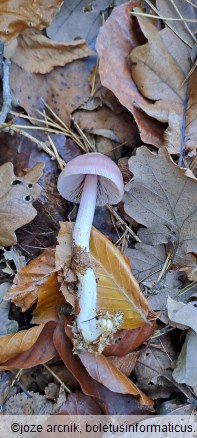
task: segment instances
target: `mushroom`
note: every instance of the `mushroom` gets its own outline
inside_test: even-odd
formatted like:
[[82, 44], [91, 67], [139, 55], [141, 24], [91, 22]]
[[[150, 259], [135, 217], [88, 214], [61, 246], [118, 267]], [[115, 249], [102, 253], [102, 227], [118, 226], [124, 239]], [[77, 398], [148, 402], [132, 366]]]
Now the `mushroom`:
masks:
[[104, 331], [110, 332], [114, 332], [114, 327], [111, 319], [103, 316], [99, 317], [96, 313], [97, 293], [96, 279], [89, 255], [89, 246], [90, 234], [96, 205], [103, 206], [108, 203], [111, 204], [117, 204], [123, 198], [124, 187], [122, 175], [117, 165], [111, 159], [104, 155], [99, 153], [94, 152], [78, 156], [70, 161], [63, 170], [60, 175], [58, 181], [58, 190], [63, 197], [68, 200], [75, 203], [80, 203], [76, 220], [73, 232], [73, 257], [78, 260], [78, 268], [76, 272], [78, 279], [78, 288], [79, 306], [80, 310], [76, 318], [76, 330], [81, 336], [86, 345], [95, 341], [101, 336]]

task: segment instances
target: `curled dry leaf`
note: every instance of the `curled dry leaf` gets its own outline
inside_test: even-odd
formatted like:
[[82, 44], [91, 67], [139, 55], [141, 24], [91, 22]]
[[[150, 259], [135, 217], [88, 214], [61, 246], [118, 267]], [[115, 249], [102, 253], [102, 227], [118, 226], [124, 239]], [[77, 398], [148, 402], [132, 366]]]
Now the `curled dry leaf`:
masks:
[[96, 47], [100, 58], [99, 69], [102, 84], [113, 92], [120, 102], [124, 106], [132, 113], [139, 128], [141, 138], [146, 143], [154, 144], [158, 147], [162, 145], [163, 134], [165, 129], [164, 125], [154, 120], [141, 110], [141, 105], [149, 102], [141, 95], [132, 79], [130, 69], [129, 56], [133, 48], [146, 41], [136, 25], [136, 20], [130, 14], [133, 8], [141, 2], [130, 1], [115, 8], [110, 16], [100, 30], [97, 40]]
[[179, 383], [184, 383], [192, 387], [196, 386], [197, 376], [197, 333], [190, 329], [187, 333], [186, 338], [184, 343], [180, 354], [177, 361], [176, 367], [173, 372], [173, 378]]
[[[123, 388], [123, 393], [141, 396], [140, 397], [140, 403], [152, 406], [152, 401], [143, 393], [128, 379], [123, 374], [123, 382], [118, 380], [122, 378], [122, 374], [117, 369], [117, 375], [114, 370], [114, 375], [108, 375], [109, 368], [105, 361], [106, 358], [99, 356], [101, 358], [102, 364], [100, 368], [101, 375], [99, 377], [99, 373], [96, 374], [97, 362], [98, 357], [93, 354], [85, 353], [79, 356], [73, 355], [71, 342], [65, 334], [63, 327], [59, 324], [56, 328], [54, 334], [54, 344], [62, 360], [78, 381], [84, 393], [93, 397], [100, 402], [103, 398], [102, 392], [103, 388], [103, 385], [106, 385], [106, 389], [109, 390], [109, 386], [113, 386], [113, 382], [116, 381], [116, 387], [109, 392], [111, 393], [115, 393], [114, 389], [119, 389], [119, 393]], [[126, 390], [124, 377], [128, 382], [128, 386]], [[88, 365], [88, 358], [92, 359]], [[117, 368], [112, 365], [113, 370]], [[96, 377], [91, 377], [93, 373]], [[82, 360], [85, 365], [83, 367]], [[95, 373], [92, 371], [94, 367]], [[105, 404], [105, 399], [102, 403]], [[108, 383], [107, 380], [107, 374], [108, 376]], [[87, 365], [87, 371], [86, 368], [86, 363]]]
[[90, 353], [79, 354], [80, 359], [91, 377], [97, 381], [105, 386], [113, 392], [119, 393], [126, 394], [140, 395], [141, 403], [145, 405], [150, 405], [152, 404], [150, 399], [136, 387], [133, 382], [126, 377], [111, 361], [102, 355], [98, 356]]
[[10, 59], [20, 67], [26, 71], [32, 73], [39, 73], [43, 74], [48, 73], [56, 66], [62, 66], [73, 61], [74, 60], [87, 57], [94, 54], [94, 52], [88, 48], [84, 40], [75, 40], [68, 43], [64, 43], [51, 40], [37, 30], [27, 29], [18, 37], [14, 53], [10, 52], [11, 47], [5, 47], [5, 57]]
[[38, 292], [38, 302], [35, 310], [33, 314], [32, 322], [36, 324], [41, 324], [45, 323], [49, 321], [59, 321], [59, 317], [62, 306], [65, 304], [65, 300], [59, 289], [60, 287], [57, 278], [57, 273], [55, 272], [50, 274], [49, 278], [44, 283], [44, 284], [39, 287]]
[[55, 262], [54, 258], [55, 248], [50, 248], [43, 251], [38, 257], [33, 260], [26, 266], [20, 269], [20, 270], [15, 277], [14, 281], [14, 285], [10, 288], [4, 296], [4, 299], [13, 301], [17, 306], [22, 307], [22, 311], [25, 311], [29, 308], [36, 302], [38, 295], [39, 288], [41, 288], [43, 284], [47, 283], [48, 280], [52, 273], [55, 269]]
[[61, 0], [48, 0], [46, 8], [46, 0], [34, 0], [33, 3], [25, 0], [2, 0], [0, 3], [0, 39], [5, 42], [11, 41], [15, 37], [29, 27], [38, 29], [42, 29], [46, 27], [51, 21], [58, 8], [60, 7], [63, 1]]
[[129, 166], [134, 175], [134, 179], [125, 186], [124, 207], [127, 214], [146, 227], [139, 230], [139, 236], [145, 243], [156, 245], [162, 243], [171, 243], [171, 250], [174, 263], [180, 266], [187, 265], [188, 259], [187, 253], [196, 251], [197, 240], [196, 231], [197, 214], [196, 205], [197, 192], [196, 187], [196, 180], [190, 178], [185, 175], [185, 170], [180, 168], [174, 164], [165, 148], [160, 149], [158, 155], [153, 154], [145, 147], [141, 147], [137, 152], [136, 156], [129, 160]]
[[3, 164], [0, 168], [0, 240], [0, 244], [6, 247], [15, 244], [17, 241], [15, 230], [32, 221], [37, 213], [36, 209], [31, 204], [40, 196], [41, 188], [37, 183], [38, 179], [42, 176], [43, 164], [39, 163], [35, 165], [32, 169], [27, 172], [25, 176], [19, 178], [14, 175], [13, 164], [10, 162]]
[[[101, 233], [92, 226], [90, 241], [90, 252], [97, 281], [98, 300], [97, 307], [97, 312], [108, 312], [113, 315], [120, 311], [123, 315], [123, 320], [120, 328], [133, 329], [142, 326], [147, 320], [148, 311], [149, 311], [146, 299], [143, 296], [136, 280], [132, 273], [128, 264], [118, 249]], [[58, 239], [60, 243], [56, 252], [56, 265], [63, 268], [65, 275], [70, 266], [71, 252], [71, 246], [67, 241], [71, 242], [73, 224], [68, 222], [62, 223]], [[73, 305], [74, 301], [70, 292], [67, 289], [64, 294], [67, 300]], [[68, 279], [68, 284], [73, 282], [73, 278]], [[64, 285], [66, 288], [66, 279]]]
[[196, 104], [197, 100], [196, 85], [197, 72], [196, 69], [189, 79], [189, 83], [183, 83], [191, 67], [190, 48], [171, 30], [167, 27], [159, 31], [154, 25], [144, 18], [138, 17], [139, 24], [143, 33], [148, 40], [148, 43], [133, 50], [131, 54], [131, 60], [133, 64], [131, 70], [134, 81], [142, 95], [150, 101], [142, 103], [138, 102], [141, 109], [148, 115], [163, 123], [168, 123], [168, 127], [164, 135], [164, 143], [171, 153], [178, 153], [182, 155], [184, 150], [196, 150], [197, 139], [196, 128]]
[[56, 355], [56, 351], [52, 341], [53, 337], [53, 333], [56, 326], [56, 322], [50, 322], [45, 325], [36, 326], [31, 328], [27, 330], [23, 330], [13, 335], [7, 335], [0, 338], [0, 369], [6, 370], [10, 370], [18, 368], [31, 368], [37, 365], [45, 363], [50, 360]]

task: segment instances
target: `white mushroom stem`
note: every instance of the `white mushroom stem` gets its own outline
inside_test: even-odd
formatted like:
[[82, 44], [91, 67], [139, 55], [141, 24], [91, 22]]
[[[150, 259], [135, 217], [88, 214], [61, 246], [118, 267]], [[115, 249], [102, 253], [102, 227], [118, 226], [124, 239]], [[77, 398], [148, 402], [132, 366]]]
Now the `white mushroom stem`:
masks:
[[[97, 321], [96, 316], [97, 292], [96, 278], [92, 268], [87, 268], [84, 274], [77, 273], [78, 279], [78, 291], [80, 311], [76, 319], [77, 327], [81, 332], [85, 341], [92, 342], [100, 336], [103, 330], [103, 320]], [[87, 175], [85, 179], [82, 196], [81, 197], [78, 213], [73, 233], [73, 244], [79, 246], [82, 251], [89, 252], [89, 243], [92, 224], [95, 211], [97, 192], [97, 181], [98, 179], [96, 175]]]

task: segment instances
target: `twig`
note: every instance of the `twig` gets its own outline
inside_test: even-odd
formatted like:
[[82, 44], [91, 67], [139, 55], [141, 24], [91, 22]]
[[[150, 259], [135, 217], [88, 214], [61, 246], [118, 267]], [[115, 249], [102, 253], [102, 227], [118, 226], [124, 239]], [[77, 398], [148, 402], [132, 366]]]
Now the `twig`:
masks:
[[43, 364], [44, 368], [56, 379], [65, 390], [66, 392], [71, 393], [71, 390], [68, 388], [67, 387], [61, 379], [52, 371], [50, 367], [47, 366], [49, 365]]
[[12, 104], [12, 97], [10, 89], [9, 78], [9, 68], [10, 62], [9, 60], [5, 60], [3, 63], [3, 79], [2, 77], [3, 83], [3, 105], [0, 114], [0, 124], [4, 123], [9, 112], [11, 108]]
[[126, 223], [115, 211], [113, 207], [108, 204], [107, 203], [106, 207], [110, 212], [121, 224], [125, 226], [126, 229], [134, 239], [135, 240], [140, 243], [141, 241], [138, 237], [131, 229]]

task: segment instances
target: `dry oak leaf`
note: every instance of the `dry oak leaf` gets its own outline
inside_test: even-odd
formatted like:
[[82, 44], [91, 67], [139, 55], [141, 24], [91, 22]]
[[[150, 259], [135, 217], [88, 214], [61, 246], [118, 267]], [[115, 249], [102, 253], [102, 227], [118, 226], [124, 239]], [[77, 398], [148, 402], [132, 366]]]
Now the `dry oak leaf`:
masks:
[[[137, 281], [133, 275], [127, 262], [118, 249], [101, 233], [93, 227], [92, 228], [90, 239], [90, 252], [95, 274], [97, 281], [98, 300], [97, 305], [97, 311], [107, 312], [114, 314], [121, 311], [123, 315], [123, 320], [120, 328], [131, 329], [142, 326], [146, 323], [149, 310], [146, 299], [143, 296]], [[74, 224], [68, 222], [64, 223], [60, 223], [60, 232], [58, 238], [60, 243], [56, 251], [56, 265], [64, 268], [65, 275], [70, 264], [71, 252], [71, 245], [67, 242], [71, 242], [72, 231]], [[63, 294], [69, 303], [74, 304], [73, 298], [69, 290]], [[66, 286], [66, 281], [63, 285]]]
[[0, 168], [0, 245], [7, 247], [16, 244], [17, 240], [15, 230], [32, 221], [37, 213], [36, 209], [31, 204], [40, 196], [41, 188], [37, 183], [37, 181], [42, 175], [43, 164], [39, 163], [35, 165], [32, 169], [27, 172], [25, 176], [19, 178], [14, 175], [13, 166], [14, 165], [10, 162], [3, 164]]
[[196, 225], [197, 219], [197, 199], [196, 180], [190, 178], [185, 175], [185, 170], [175, 165], [165, 147], [159, 149], [158, 155], [151, 153], [148, 148], [143, 146], [138, 149], [135, 157], [130, 158], [129, 163], [130, 170], [134, 175], [134, 179], [125, 186], [124, 205], [124, 209], [128, 215], [147, 228], [141, 228], [138, 234], [144, 243], [151, 245], [157, 245], [161, 243], [171, 243], [174, 261], [179, 266], [184, 266], [187, 262], [187, 253], [196, 251], [197, 243]]
[[46, 27], [51, 21], [54, 15], [63, 2], [63, 0], [48, 0], [46, 5], [46, 0], [36, 0], [29, 2], [25, 0], [1, 0], [0, 5], [0, 39], [5, 42], [11, 41], [13, 39], [19, 34], [29, 27], [38, 29], [42, 29]]
[[31, 307], [36, 301], [38, 297], [38, 292], [41, 287], [49, 280], [55, 269], [55, 259], [54, 261], [55, 253], [55, 248], [50, 248], [44, 250], [37, 258], [33, 260], [26, 266], [20, 269], [14, 279], [14, 283], [4, 296], [4, 299], [13, 301], [17, 306], [22, 307], [22, 311], [25, 311]]
[[68, 43], [64, 43], [51, 40], [37, 30], [27, 29], [17, 38], [15, 50], [12, 49], [12, 45], [5, 47], [5, 57], [10, 59], [20, 67], [26, 71], [32, 73], [39, 73], [43, 74], [48, 73], [56, 66], [62, 66], [75, 60], [93, 55], [95, 53], [87, 47], [85, 40], [75, 40]]
[[131, 54], [132, 67], [131, 69], [132, 77], [140, 92], [148, 101], [143, 103], [138, 100], [139, 107], [149, 116], [163, 123], [167, 123], [168, 126], [164, 134], [164, 145], [168, 148], [169, 152], [182, 155], [184, 150], [195, 153], [196, 149], [197, 139], [196, 119], [197, 113], [197, 95], [196, 86], [197, 70], [195, 70], [186, 84], [184, 81], [191, 68], [190, 48], [171, 30], [167, 27], [160, 31], [151, 23], [147, 19], [138, 17], [139, 24], [143, 33], [149, 42], [139, 47], [134, 48]]
[[127, 108], [132, 114], [139, 128], [140, 136], [145, 143], [153, 144], [158, 147], [162, 145], [165, 126], [161, 123], [154, 120], [142, 111], [141, 106], [149, 101], [144, 98], [138, 90], [131, 76], [129, 56], [133, 48], [141, 44], [146, 42], [136, 25], [136, 20], [131, 15], [131, 10], [141, 2], [130, 1], [115, 8], [105, 23], [101, 28], [96, 43], [96, 48], [100, 58], [99, 65], [99, 71], [102, 84], [113, 92], [123, 106]]

